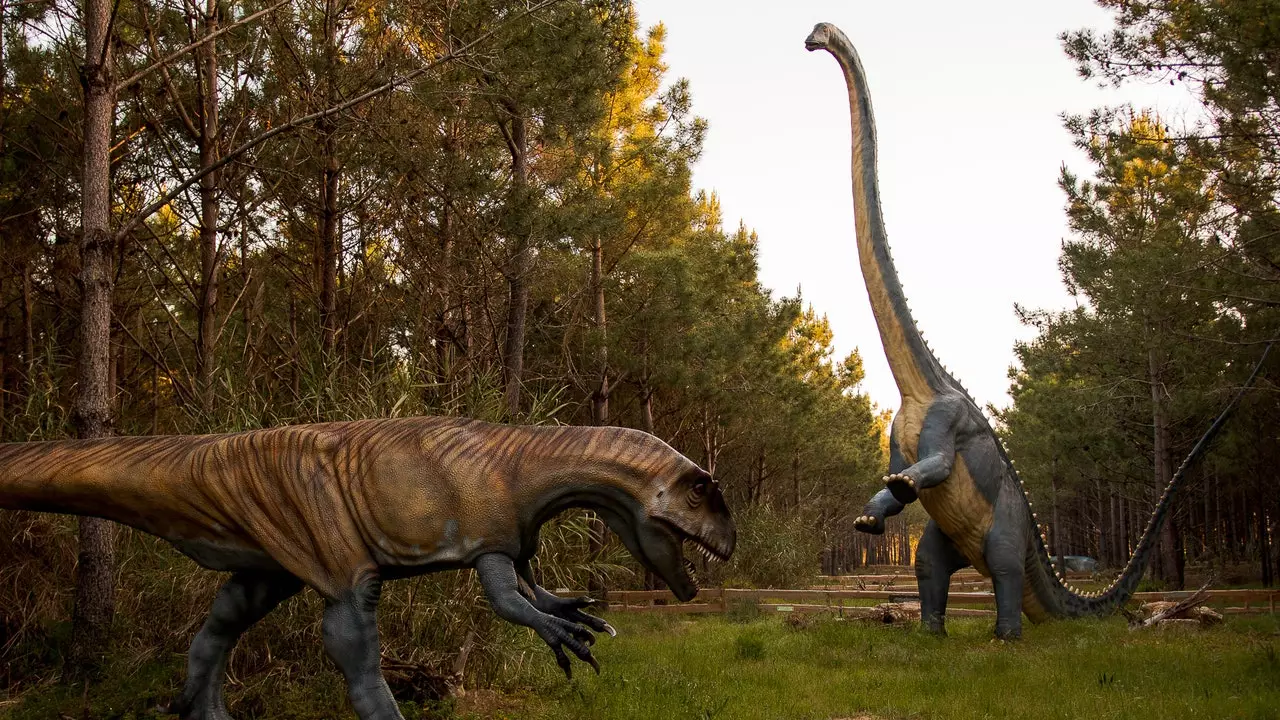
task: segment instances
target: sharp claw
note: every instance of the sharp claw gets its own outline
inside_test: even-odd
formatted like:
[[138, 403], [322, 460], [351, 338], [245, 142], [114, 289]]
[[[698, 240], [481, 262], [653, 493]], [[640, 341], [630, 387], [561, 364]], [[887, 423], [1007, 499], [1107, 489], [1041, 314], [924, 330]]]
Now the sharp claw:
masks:
[[611, 637], [617, 637], [617, 631], [608, 623], [603, 621], [603, 631], [607, 633]]
[[586, 661], [595, 671], [598, 676], [601, 673], [599, 664], [594, 657], [588, 654]]
[[567, 679], [572, 680], [572, 675], [570, 661], [568, 657], [560, 647], [553, 648], [555, 653], [557, 663], [564, 672]]
[[588, 626], [594, 633], [605, 632], [607, 624], [604, 620], [596, 616], [584, 614], [579, 620]]

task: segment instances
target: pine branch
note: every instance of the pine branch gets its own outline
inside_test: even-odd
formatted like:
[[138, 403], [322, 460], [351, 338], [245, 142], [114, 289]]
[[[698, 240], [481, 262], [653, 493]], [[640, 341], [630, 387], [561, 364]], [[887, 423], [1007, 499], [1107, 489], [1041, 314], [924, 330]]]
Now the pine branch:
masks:
[[167, 56], [136, 72], [116, 85], [116, 90], [127, 88], [152, 73], [165, 67], [183, 55], [201, 47], [209, 42], [230, 31], [236, 29], [280, 8], [293, 0], [282, 0], [238, 21], [225, 26], [175, 51]]
[[413, 80], [441, 66], [465, 56], [470, 51], [495, 35], [503, 26], [534, 14], [562, 0], [544, 0], [522, 12], [501, 21], [491, 29], [456, 50], [451, 50], [437, 59], [401, 76], [393, 76], [388, 82], [348, 100], [320, 111], [300, 117], [264, 132], [226, 153], [222, 158], [206, 167], [164, 194], [133, 217], [113, 238], [117, 242], [123, 240], [143, 221], [162, 208], [187, 189], [211, 173], [215, 172], [255, 147], [274, 137], [312, 122], [337, 115]]

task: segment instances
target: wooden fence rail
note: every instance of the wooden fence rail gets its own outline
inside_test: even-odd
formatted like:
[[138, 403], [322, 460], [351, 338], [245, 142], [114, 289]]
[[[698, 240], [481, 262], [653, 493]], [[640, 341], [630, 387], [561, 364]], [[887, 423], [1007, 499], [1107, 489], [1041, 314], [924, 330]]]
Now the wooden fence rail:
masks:
[[[910, 573], [892, 573], [888, 574], [870, 574], [831, 576], [817, 576], [812, 587], [827, 589], [854, 588], [863, 589], [875, 585], [890, 586], [916, 585], [916, 577]], [[990, 586], [990, 579], [972, 570], [964, 570], [954, 574], [951, 579], [952, 587], [975, 585]], [[1094, 579], [1094, 574], [1082, 572], [1069, 572], [1065, 575], [1068, 581], [1084, 582]]]
[[[914, 587], [898, 589], [816, 589], [798, 590], [776, 589], [706, 589], [701, 591], [696, 602], [679, 603], [669, 591], [609, 591], [605, 598], [610, 610], [619, 611], [673, 613], [713, 613], [724, 612], [737, 603], [754, 604], [762, 609], [793, 612], [842, 611], [846, 601], [910, 602], [919, 600]], [[1208, 590], [1203, 604], [1220, 607], [1227, 614], [1275, 613], [1280, 589], [1255, 589], [1233, 590]], [[993, 614], [994, 596], [991, 592], [951, 592], [949, 596], [948, 615], [956, 616]], [[1194, 591], [1136, 592], [1131, 600], [1138, 602], [1182, 600], [1192, 595]]]

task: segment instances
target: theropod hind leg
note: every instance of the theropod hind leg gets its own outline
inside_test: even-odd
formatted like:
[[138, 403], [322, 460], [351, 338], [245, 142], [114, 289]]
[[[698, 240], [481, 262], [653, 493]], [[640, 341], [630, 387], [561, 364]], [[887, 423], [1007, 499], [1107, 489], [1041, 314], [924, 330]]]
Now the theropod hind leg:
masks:
[[239, 638], [247, 629], [267, 615], [273, 608], [299, 591], [303, 584], [292, 575], [280, 573], [237, 572], [218, 591], [208, 618], [193, 641], [188, 654], [187, 678], [181, 696], [169, 706], [169, 711], [178, 714], [182, 720], [230, 720], [222, 694], [222, 684], [228, 657]]
[[969, 565], [969, 561], [960, 553], [950, 538], [945, 535], [934, 520], [929, 519], [916, 550], [915, 569], [920, 597], [922, 626], [927, 630], [945, 636], [945, 616], [948, 599], [950, 579], [954, 572]]
[[380, 643], [376, 619], [376, 611], [380, 596], [380, 581], [372, 579], [350, 590], [340, 599], [327, 601], [322, 626], [324, 647], [327, 653], [341, 671], [348, 685], [348, 696], [359, 720], [404, 720], [381, 672], [380, 661]]

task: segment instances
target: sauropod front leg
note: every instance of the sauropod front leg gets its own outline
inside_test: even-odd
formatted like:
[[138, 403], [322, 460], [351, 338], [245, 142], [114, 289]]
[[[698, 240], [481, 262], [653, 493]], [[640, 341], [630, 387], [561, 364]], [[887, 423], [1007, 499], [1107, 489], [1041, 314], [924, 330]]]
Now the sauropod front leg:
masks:
[[894, 497], [889, 489], [885, 488], [876, 493], [868, 502], [864, 508], [862, 514], [857, 517], [854, 522], [855, 529], [861, 532], [876, 535], [881, 535], [886, 531], [885, 520], [902, 512], [905, 506]]
[[327, 653], [341, 671], [348, 685], [348, 695], [359, 720], [404, 720], [381, 672], [380, 665], [380, 644], [376, 620], [376, 611], [380, 596], [380, 580], [370, 579], [343, 594], [340, 598], [327, 601], [323, 619], [323, 641]]
[[929, 407], [921, 428], [917, 445], [917, 461], [912, 465], [885, 478], [886, 487], [900, 503], [907, 504], [916, 500], [919, 491], [939, 485], [950, 476], [955, 461], [957, 422], [963, 418], [965, 406], [962, 399], [950, 396], [938, 396]]
[[[865, 506], [862, 513], [854, 521], [855, 529], [865, 533], [879, 535], [885, 532], [885, 519], [901, 513], [905, 506], [894, 497], [887, 487], [874, 495]], [[890, 476], [900, 473], [906, 468], [907, 464], [901, 452], [896, 430], [891, 428], [889, 447], [889, 465], [888, 470]]]
[[296, 594], [302, 587], [301, 581], [286, 573], [237, 572], [219, 589], [207, 619], [193, 641], [188, 654], [187, 678], [181, 696], [170, 705], [169, 712], [177, 714], [184, 720], [230, 720], [222, 695], [222, 685], [228, 656], [241, 635], [250, 627], [265, 616], [281, 602]]

